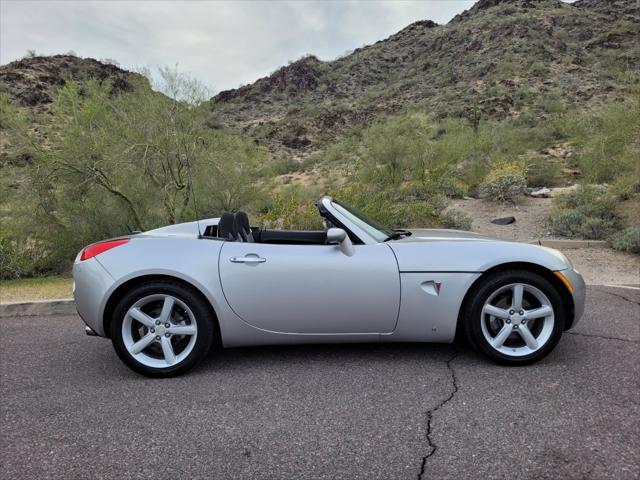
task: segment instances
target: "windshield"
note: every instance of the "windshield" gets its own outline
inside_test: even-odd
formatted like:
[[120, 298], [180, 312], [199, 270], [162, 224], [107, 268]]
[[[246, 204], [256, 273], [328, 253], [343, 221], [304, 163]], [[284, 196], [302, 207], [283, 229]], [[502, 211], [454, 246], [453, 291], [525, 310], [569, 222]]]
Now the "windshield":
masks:
[[388, 228], [369, 218], [364, 214], [355, 208], [336, 201], [331, 202], [337, 211], [338, 211], [353, 223], [372, 237], [378, 242], [383, 242], [395, 232], [392, 229]]

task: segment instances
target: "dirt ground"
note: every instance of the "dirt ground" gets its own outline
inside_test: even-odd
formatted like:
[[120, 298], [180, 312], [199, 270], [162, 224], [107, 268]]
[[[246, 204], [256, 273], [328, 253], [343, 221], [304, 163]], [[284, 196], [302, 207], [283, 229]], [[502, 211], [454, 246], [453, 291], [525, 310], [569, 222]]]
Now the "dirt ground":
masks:
[[[454, 200], [450, 206], [464, 212], [472, 218], [472, 231], [495, 237], [517, 241], [528, 241], [543, 238], [552, 238], [545, 228], [547, 215], [552, 207], [553, 198], [544, 198], [538, 199], [526, 197], [517, 205], [495, 202], [474, 198]], [[514, 216], [517, 221], [509, 225], [498, 225], [491, 223], [491, 219]]]
[[[473, 219], [472, 231], [482, 234], [515, 241], [526, 241], [555, 238], [545, 228], [547, 215], [552, 206], [552, 198], [538, 199], [527, 197], [519, 205], [503, 204], [480, 199], [455, 200], [451, 206], [466, 213]], [[588, 284], [633, 285], [640, 285], [640, 256], [615, 251], [608, 248], [582, 248], [578, 249], [567, 249], [563, 251], [574, 264], [577, 270], [581, 272]], [[497, 225], [490, 222], [493, 218], [515, 216], [516, 222], [509, 225]]]
[[573, 263], [575, 268], [584, 276], [585, 280], [588, 284], [599, 285], [633, 285], [638, 286], [640, 283], [640, 256], [616, 251], [609, 248], [582, 248], [578, 249], [567, 249], [562, 251]]

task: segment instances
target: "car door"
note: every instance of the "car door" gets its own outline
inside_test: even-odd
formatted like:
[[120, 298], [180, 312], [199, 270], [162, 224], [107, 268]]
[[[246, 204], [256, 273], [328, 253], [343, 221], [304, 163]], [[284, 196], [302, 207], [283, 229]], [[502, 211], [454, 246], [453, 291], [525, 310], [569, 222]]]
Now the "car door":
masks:
[[357, 245], [354, 256], [345, 256], [336, 245], [288, 245], [224, 242], [219, 259], [219, 272], [224, 295], [231, 308], [246, 322], [258, 328], [276, 332], [315, 334], [392, 332], [395, 327], [400, 303], [400, 285], [398, 268], [394, 254], [386, 244]]

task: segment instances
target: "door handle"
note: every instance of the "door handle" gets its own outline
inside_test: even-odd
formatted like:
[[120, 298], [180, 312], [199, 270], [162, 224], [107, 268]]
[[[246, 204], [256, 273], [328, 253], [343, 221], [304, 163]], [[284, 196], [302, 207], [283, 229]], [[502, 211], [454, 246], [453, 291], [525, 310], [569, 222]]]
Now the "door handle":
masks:
[[263, 258], [258, 256], [254, 254], [251, 254], [246, 256], [240, 257], [232, 257], [231, 256], [230, 261], [234, 263], [262, 263], [266, 262], [266, 258]]

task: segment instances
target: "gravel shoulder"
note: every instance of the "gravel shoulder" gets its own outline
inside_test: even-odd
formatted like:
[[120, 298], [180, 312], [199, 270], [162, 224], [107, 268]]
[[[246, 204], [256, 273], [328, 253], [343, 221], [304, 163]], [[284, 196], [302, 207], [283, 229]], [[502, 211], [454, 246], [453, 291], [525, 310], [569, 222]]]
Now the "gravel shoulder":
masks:
[[[455, 199], [450, 206], [465, 213], [472, 219], [472, 231], [486, 235], [513, 241], [528, 241], [543, 238], [555, 238], [548, 234], [545, 228], [546, 219], [552, 207], [553, 198], [538, 198], [524, 197], [521, 202], [517, 204], [494, 202], [482, 199], [472, 198], [466, 199]], [[491, 223], [491, 219], [514, 216], [517, 222], [507, 225], [498, 225]]]
[[583, 276], [587, 284], [622, 285], [640, 285], [640, 255], [635, 255], [617, 251], [607, 248], [581, 248], [579, 249], [568, 249], [563, 252], [572, 262], [574, 266]]
[[[525, 197], [519, 205], [498, 203], [480, 199], [472, 198], [465, 200], [459, 199], [452, 202], [452, 207], [464, 212], [473, 219], [472, 231], [482, 234], [513, 241], [528, 241], [536, 239], [546, 239], [557, 238], [549, 235], [545, 228], [546, 219], [552, 206], [553, 198], [537, 198]], [[640, 256], [616, 251], [609, 248], [580, 248], [578, 249], [567, 249], [563, 251], [584, 277], [586, 282], [593, 285], [611, 284], [616, 285], [640, 285]], [[516, 217], [516, 222], [509, 225], [498, 225], [491, 223], [492, 219], [511, 216]]]

